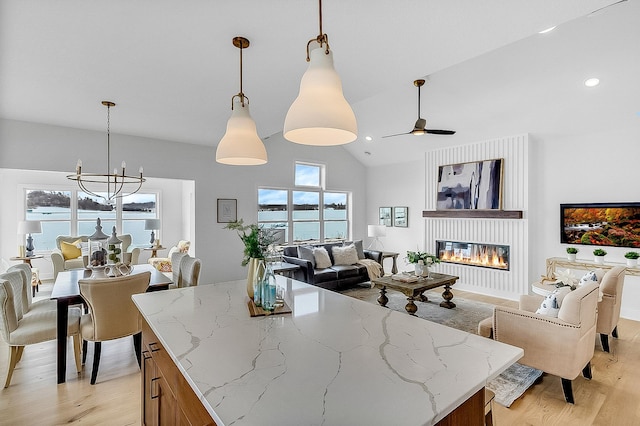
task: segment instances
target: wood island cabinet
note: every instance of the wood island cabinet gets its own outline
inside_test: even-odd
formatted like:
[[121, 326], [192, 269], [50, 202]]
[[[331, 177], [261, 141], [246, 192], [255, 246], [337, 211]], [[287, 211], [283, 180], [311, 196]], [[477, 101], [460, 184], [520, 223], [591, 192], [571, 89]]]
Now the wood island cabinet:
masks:
[[144, 319], [142, 337], [143, 342], [142, 351], [143, 358], [142, 369], [142, 411], [141, 416], [143, 425], [149, 426], [162, 425], [215, 425], [215, 423], [162, 345]]

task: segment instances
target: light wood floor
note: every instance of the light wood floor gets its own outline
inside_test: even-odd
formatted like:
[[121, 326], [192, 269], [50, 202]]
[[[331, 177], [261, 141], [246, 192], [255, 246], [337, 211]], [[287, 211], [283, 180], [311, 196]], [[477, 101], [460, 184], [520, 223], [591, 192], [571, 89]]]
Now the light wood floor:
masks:
[[[15, 371], [10, 388], [0, 390], [0, 425], [34, 425], [83, 424], [127, 425], [140, 424], [140, 374], [135, 357], [131, 337], [103, 344], [101, 364], [97, 384], [92, 387], [89, 383], [93, 351], [90, 343], [86, 366], [82, 374], [76, 374], [70, 344], [66, 384], [57, 385], [55, 372], [56, 358], [55, 341], [27, 347]], [[640, 322], [621, 319], [619, 326], [619, 339], [612, 339], [610, 354], [604, 353], [597, 342], [592, 364], [593, 378], [590, 382], [579, 376], [573, 383], [576, 405], [565, 403], [559, 377], [545, 375], [542, 383], [533, 386], [508, 409], [494, 403], [494, 424], [499, 425], [640, 425], [640, 337]], [[514, 306], [515, 302], [458, 291], [455, 296], [496, 304]], [[8, 351], [6, 344], [0, 341], [0, 378], [4, 384]]]

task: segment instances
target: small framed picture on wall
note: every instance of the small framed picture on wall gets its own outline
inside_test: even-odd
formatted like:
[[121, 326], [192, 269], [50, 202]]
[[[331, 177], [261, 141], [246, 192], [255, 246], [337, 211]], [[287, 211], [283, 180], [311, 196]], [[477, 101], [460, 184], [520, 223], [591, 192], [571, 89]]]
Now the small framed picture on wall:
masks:
[[390, 207], [380, 207], [379, 210], [379, 224], [382, 225], [389, 227], [393, 226], [392, 219], [392, 208]]
[[394, 207], [393, 212], [394, 226], [399, 227], [408, 227], [408, 207]]
[[237, 219], [237, 199], [217, 199], [217, 223], [226, 223], [235, 222]]

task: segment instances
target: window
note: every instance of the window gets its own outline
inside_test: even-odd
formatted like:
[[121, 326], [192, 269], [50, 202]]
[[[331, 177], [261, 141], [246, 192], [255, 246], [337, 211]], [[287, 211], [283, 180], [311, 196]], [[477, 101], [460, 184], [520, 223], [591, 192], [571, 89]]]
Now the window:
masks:
[[258, 189], [258, 224], [265, 227], [285, 229], [285, 242], [296, 244], [321, 242], [348, 239], [350, 227], [348, 209], [348, 192], [324, 191], [324, 166], [310, 163], [295, 163], [295, 188], [287, 189], [263, 188]]
[[26, 211], [25, 216], [26, 220], [40, 220], [42, 227], [42, 234], [32, 234], [36, 251], [50, 251], [56, 248], [56, 237], [60, 235], [90, 235], [95, 232], [96, 218], [100, 217], [103, 233], [110, 235], [115, 225], [119, 234], [132, 234], [132, 246], [141, 246], [147, 244], [149, 239], [149, 231], [144, 230], [144, 219], [151, 218], [157, 218], [157, 203], [158, 193], [138, 193], [118, 200], [115, 205], [104, 204], [103, 199], [85, 193], [81, 191], [31, 190], [25, 190]]
[[71, 203], [71, 191], [55, 191], [27, 190], [25, 195], [26, 197], [26, 209], [25, 220], [37, 220], [41, 221], [42, 233], [32, 235], [36, 250], [50, 251], [56, 247], [55, 238], [59, 235], [70, 235], [71, 231], [71, 220], [72, 216]]

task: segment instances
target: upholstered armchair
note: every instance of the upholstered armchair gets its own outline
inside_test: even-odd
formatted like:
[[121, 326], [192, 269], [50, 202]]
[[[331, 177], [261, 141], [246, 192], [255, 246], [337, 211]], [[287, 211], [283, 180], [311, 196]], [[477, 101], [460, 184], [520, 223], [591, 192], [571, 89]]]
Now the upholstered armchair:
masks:
[[520, 297], [520, 309], [496, 306], [494, 310], [493, 323], [493, 336], [495, 340], [523, 348], [524, 356], [517, 362], [561, 377], [565, 398], [568, 403], [574, 403], [571, 381], [582, 372], [585, 378], [591, 379], [590, 362], [593, 356], [596, 330], [596, 312], [600, 286], [594, 281], [566, 294], [561, 302], [557, 318], [534, 313], [540, 306], [544, 298], [540, 296], [524, 295]]
[[602, 347], [605, 352], [609, 352], [609, 346], [608, 335], [610, 334], [616, 338], [618, 337], [617, 330], [617, 326], [620, 316], [620, 312], [625, 273], [625, 267], [620, 266], [613, 268], [607, 272], [601, 280], [600, 287], [601, 299], [598, 304], [598, 311], [596, 331], [600, 336]]
[[51, 255], [54, 271], [54, 281], [57, 277], [58, 273], [65, 270], [74, 269], [85, 268], [89, 258], [83, 254], [81, 246], [84, 242], [85, 247], [88, 242], [88, 236], [82, 236], [58, 236], [56, 239], [57, 248], [52, 251]]
[[[57, 236], [56, 241], [57, 249], [54, 249], [51, 254], [51, 258], [54, 268], [54, 281], [60, 271], [83, 268], [87, 267], [88, 261], [87, 250], [88, 236]], [[123, 262], [127, 264], [137, 264], [139, 260], [140, 248], [131, 246], [132, 238], [130, 234], [117, 235], [122, 242]]]

